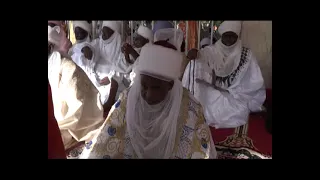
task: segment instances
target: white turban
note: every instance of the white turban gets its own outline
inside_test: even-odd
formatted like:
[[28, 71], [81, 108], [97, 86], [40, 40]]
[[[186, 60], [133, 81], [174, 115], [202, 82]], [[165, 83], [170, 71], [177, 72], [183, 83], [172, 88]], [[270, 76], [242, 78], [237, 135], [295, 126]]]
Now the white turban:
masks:
[[137, 35], [138, 34], [147, 39], [152, 43], [153, 41], [153, 34], [152, 30], [147, 27], [140, 25], [137, 31]]
[[180, 74], [180, 70], [183, 58], [181, 53], [169, 48], [163, 47], [159, 45], [150, 44], [146, 44], [148, 45], [143, 46], [140, 53], [139, 60], [139, 64], [137, 68], [140, 73], [155, 77], [156, 78], [164, 80], [174, 80], [179, 78]]
[[120, 21], [103, 21], [102, 28], [106, 26], [107, 27], [108, 27], [114, 31], [119, 32], [117, 33], [121, 34], [121, 28], [122, 22]]
[[226, 32], [230, 32], [229, 31], [236, 33], [239, 37], [241, 30], [241, 21], [225, 21], [220, 25], [218, 30], [221, 35]]
[[203, 38], [200, 43], [200, 46], [206, 45], [210, 45], [210, 39], [208, 38]]
[[154, 36], [154, 40], [155, 42], [161, 40], [165, 40], [169, 39], [169, 41], [168, 42], [175, 46], [180, 53], [181, 49], [181, 45], [183, 41], [183, 37], [184, 35], [182, 31], [183, 30], [172, 28], [167, 28], [165, 29], [160, 29], [155, 32]]
[[73, 21], [73, 26], [74, 28], [79, 27], [83, 29], [89, 33], [90, 35], [92, 31], [92, 24], [91, 24], [86, 21]]
[[48, 41], [54, 44], [55, 45], [59, 45], [60, 43], [61, 37], [60, 32], [61, 30], [59, 26], [56, 26], [52, 27], [48, 26]]

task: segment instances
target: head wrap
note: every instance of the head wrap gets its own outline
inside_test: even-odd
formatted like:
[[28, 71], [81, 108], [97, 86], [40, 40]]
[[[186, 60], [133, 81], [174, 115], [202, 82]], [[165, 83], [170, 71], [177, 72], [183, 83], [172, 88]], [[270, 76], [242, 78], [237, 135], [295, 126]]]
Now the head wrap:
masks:
[[152, 44], [153, 40], [153, 35], [152, 30], [147, 27], [140, 25], [137, 31], [137, 35], [138, 34], [143, 37], [149, 40], [149, 42], [151, 42]]
[[87, 22], [88, 21], [73, 21], [73, 26], [74, 28], [79, 27], [86, 31], [90, 34], [91, 34], [92, 30], [92, 24]]
[[206, 45], [210, 45], [210, 38], [203, 38], [200, 43], [200, 46]]
[[226, 32], [230, 32], [229, 31], [236, 33], [239, 37], [241, 30], [241, 21], [224, 21], [219, 27], [218, 31], [221, 35]]
[[161, 29], [157, 31], [156, 32], [154, 35], [154, 40], [155, 42], [161, 40], [168, 40], [168, 42], [176, 47], [179, 52], [181, 51], [181, 45], [183, 41], [183, 34], [182, 30], [173, 28], [167, 28], [165, 29]]

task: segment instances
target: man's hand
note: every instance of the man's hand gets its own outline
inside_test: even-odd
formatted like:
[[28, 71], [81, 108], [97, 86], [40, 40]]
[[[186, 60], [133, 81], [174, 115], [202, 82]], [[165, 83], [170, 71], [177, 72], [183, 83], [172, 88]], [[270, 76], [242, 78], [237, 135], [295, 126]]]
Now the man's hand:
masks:
[[128, 43], [124, 43], [124, 44], [121, 49], [122, 52], [126, 54], [133, 54], [135, 51], [133, 47], [129, 44]]
[[187, 58], [190, 60], [196, 59], [197, 58], [198, 50], [196, 49], [192, 49], [188, 51], [190, 52], [187, 53]]
[[109, 113], [110, 110], [115, 102], [115, 99], [118, 88], [118, 84], [117, 81], [112, 78], [111, 81], [111, 86], [110, 90], [109, 97], [106, 103], [103, 105], [105, 114], [108, 113]]
[[84, 55], [86, 59], [87, 58], [88, 60], [92, 60], [93, 54], [92, 50], [87, 46], [86, 46], [82, 48], [81, 51]]
[[101, 84], [99, 85], [107, 85], [111, 82], [110, 81], [108, 77], [103, 78], [102, 81], [101, 79], [99, 83]]
[[[135, 60], [139, 57], [139, 55], [130, 44], [126, 43], [121, 47], [121, 52], [124, 53], [125, 57], [125, 59], [128, 63], [133, 64]], [[133, 63], [129, 56], [130, 54], [133, 58]]]

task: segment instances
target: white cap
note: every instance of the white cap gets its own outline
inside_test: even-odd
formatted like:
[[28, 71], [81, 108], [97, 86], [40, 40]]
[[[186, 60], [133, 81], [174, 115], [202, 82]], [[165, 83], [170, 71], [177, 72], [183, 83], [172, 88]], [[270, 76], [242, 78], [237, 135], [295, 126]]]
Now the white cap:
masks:
[[152, 30], [147, 27], [140, 25], [137, 31], [137, 35], [138, 34], [147, 39], [152, 43], [153, 41], [153, 35]]
[[210, 39], [208, 38], [203, 38], [200, 43], [200, 46], [206, 45], [210, 45]]
[[159, 79], [166, 80], [173, 80], [178, 79], [180, 75], [180, 71], [183, 58], [181, 53], [175, 50], [158, 45], [150, 44], [146, 44], [148, 45], [143, 46], [140, 53], [139, 59], [139, 63], [137, 68], [140, 73], [143, 74], [149, 75]]
[[169, 41], [168, 42], [175, 46], [180, 53], [181, 47], [181, 45], [183, 41], [183, 37], [184, 35], [182, 31], [183, 30], [172, 28], [167, 28], [165, 29], [160, 29], [155, 32], [154, 36], [154, 40], [155, 42], [161, 40], [165, 40], [169, 39]]
[[241, 21], [224, 21], [219, 27], [218, 31], [221, 35], [226, 32], [230, 32], [229, 31], [236, 33], [239, 37], [239, 35], [241, 31]]
[[85, 30], [86, 31], [90, 34], [91, 34], [92, 28], [92, 24], [91, 24], [86, 21], [73, 21], [73, 26], [74, 28], [79, 27]]
[[102, 28], [106, 26], [107, 27], [108, 27], [113, 30], [119, 33], [120, 35], [121, 33], [121, 26], [122, 22], [120, 21], [103, 21]]

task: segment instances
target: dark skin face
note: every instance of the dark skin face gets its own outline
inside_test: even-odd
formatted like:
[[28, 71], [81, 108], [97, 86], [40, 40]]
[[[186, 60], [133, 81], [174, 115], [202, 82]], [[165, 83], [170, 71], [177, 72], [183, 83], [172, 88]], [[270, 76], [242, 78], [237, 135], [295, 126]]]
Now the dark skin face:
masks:
[[135, 38], [134, 36], [133, 43], [134, 47], [139, 48], [143, 47], [145, 44], [149, 42], [149, 40], [145, 38], [138, 34], [137, 34]]
[[236, 33], [229, 31], [224, 33], [223, 32], [221, 39], [222, 43], [227, 46], [231, 46], [236, 43], [237, 39], [238, 39], [238, 35]]
[[150, 105], [154, 105], [159, 103], [164, 100], [168, 93], [172, 88], [174, 83], [173, 81], [169, 82], [165, 81], [155, 78], [145, 75], [141, 74], [141, 94], [144, 100]]
[[114, 32], [111, 28], [104, 26], [102, 29], [102, 39], [105, 40], [109, 39], [113, 34]]
[[74, 30], [76, 40], [83, 40], [88, 36], [88, 32], [83, 29], [79, 27], [75, 27], [75, 32]]

